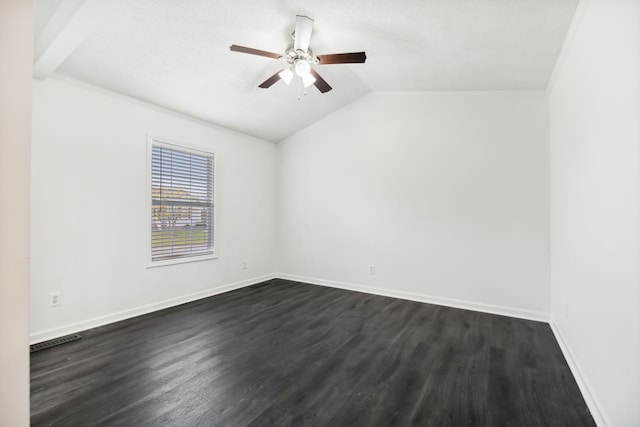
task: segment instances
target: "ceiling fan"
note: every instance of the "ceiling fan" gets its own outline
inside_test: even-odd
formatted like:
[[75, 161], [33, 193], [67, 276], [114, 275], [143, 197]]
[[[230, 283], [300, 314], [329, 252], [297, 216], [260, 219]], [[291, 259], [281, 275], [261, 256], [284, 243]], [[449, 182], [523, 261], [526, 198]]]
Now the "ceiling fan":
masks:
[[289, 86], [295, 74], [299, 78], [305, 89], [313, 83], [322, 94], [329, 91], [333, 88], [312, 68], [311, 64], [318, 65], [354, 63], [364, 63], [366, 59], [365, 52], [342, 53], [334, 54], [315, 55], [309, 47], [314, 20], [306, 16], [297, 15], [295, 31], [292, 35], [293, 43], [289, 44], [285, 50], [283, 55], [275, 53], [232, 44], [229, 50], [238, 52], [278, 59], [284, 58], [288, 66], [277, 72], [258, 86], [262, 88], [268, 88], [281, 79]]

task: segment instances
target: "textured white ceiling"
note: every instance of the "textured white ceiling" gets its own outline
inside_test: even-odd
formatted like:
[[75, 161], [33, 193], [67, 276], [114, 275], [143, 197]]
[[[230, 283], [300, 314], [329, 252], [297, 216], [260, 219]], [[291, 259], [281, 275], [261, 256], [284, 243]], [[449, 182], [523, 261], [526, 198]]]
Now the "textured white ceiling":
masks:
[[[112, 0], [110, 13], [87, 32], [77, 32], [83, 36], [56, 69], [58, 73], [160, 105], [214, 123], [271, 141], [281, 140], [371, 91], [400, 90], [533, 90], [545, 88], [575, 9], [579, 0], [405, 0], [393, 2], [386, 0], [241, 0], [234, 2], [219, 0]], [[322, 95], [312, 86], [302, 101], [297, 101], [297, 88], [280, 82], [265, 90], [256, 86], [284, 66], [277, 60], [229, 51], [229, 45], [236, 44], [281, 53], [290, 41], [297, 13], [315, 18], [311, 47], [316, 54], [367, 51], [367, 63], [361, 64], [317, 66], [317, 70], [334, 89]], [[105, 0], [35, 0], [34, 31], [37, 38], [59, 5], [90, 3]], [[93, 9], [87, 7], [84, 14], [77, 14], [76, 21], [89, 21]]]

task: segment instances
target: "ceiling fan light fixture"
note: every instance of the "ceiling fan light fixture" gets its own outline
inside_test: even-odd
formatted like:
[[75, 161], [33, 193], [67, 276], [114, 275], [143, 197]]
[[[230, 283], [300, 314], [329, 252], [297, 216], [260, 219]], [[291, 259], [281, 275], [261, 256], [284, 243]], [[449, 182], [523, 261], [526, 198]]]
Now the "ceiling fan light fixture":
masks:
[[296, 60], [294, 64], [295, 72], [298, 76], [302, 78], [305, 76], [309, 75], [310, 69], [310, 63], [305, 60], [299, 59], [301, 60]]
[[285, 69], [279, 73], [280, 78], [288, 85], [290, 85], [291, 82], [293, 77], [293, 72], [288, 68]]
[[304, 87], [306, 88], [310, 86], [316, 82], [316, 78], [312, 75], [311, 74], [307, 74], [301, 77]]

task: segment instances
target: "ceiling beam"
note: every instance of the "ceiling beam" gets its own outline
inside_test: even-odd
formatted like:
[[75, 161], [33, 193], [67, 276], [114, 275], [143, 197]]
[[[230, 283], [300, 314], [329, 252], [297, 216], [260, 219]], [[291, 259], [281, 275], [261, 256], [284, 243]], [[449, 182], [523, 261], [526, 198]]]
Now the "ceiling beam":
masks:
[[35, 42], [34, 49], [34, 59], [33, 76], [37, 79], [44, 80], [59, 67], [80, 44], [114, 12], [117, 1], [93, 0], [62, 0], [60, 4]]

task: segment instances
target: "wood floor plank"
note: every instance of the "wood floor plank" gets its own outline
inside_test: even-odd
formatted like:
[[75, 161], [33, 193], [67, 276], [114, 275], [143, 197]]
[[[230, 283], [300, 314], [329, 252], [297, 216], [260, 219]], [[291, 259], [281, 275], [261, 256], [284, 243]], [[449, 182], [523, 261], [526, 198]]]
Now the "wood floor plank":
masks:
[[277, 278], [267, 283], [245, 288], [80, 333], [84, 339], [31, 354], [31, 423], [35, 426], [137, 425], [141, 426], [254, 426], [276, 425], [387, 426], [591, 426], [595, 425], [548, 324], [282, 280]]

